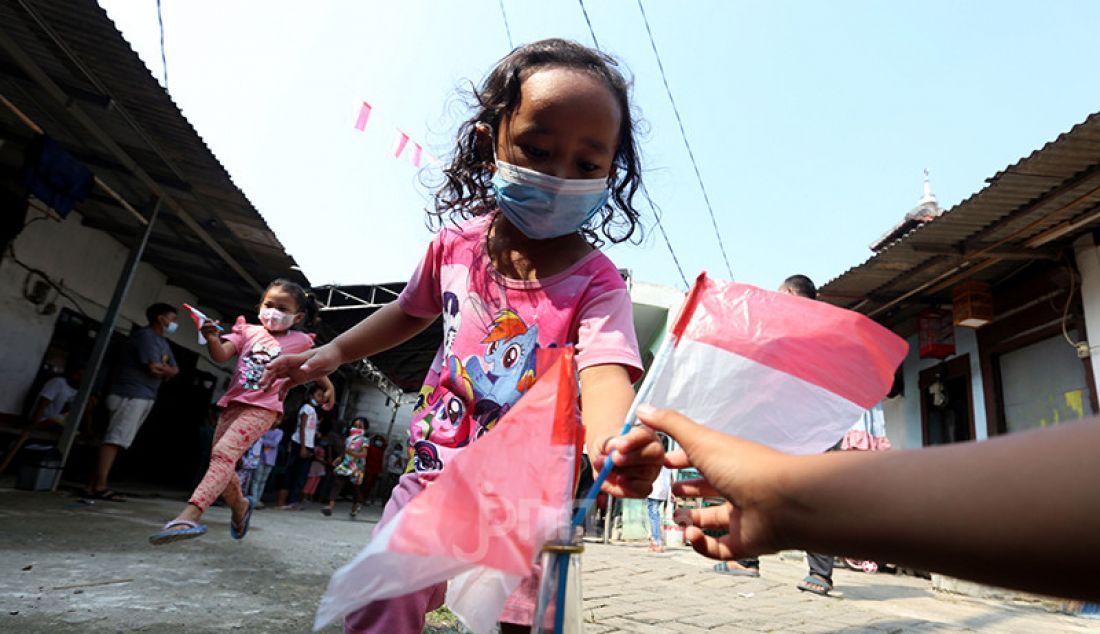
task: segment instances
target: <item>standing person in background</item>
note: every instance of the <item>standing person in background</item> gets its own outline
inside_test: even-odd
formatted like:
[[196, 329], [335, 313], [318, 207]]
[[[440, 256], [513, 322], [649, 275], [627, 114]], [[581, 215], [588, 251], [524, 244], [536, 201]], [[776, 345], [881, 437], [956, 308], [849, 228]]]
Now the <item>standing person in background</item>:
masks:
[[285, 506], [279, 507], [283, 510], [297, 510], [301, 508], [302, 495], [313, 459], [313, 451], [316, 445], [317, 429], [319, 422], [317, 409], [322, 401], [324, 390], [320, 385], [313, 385], [309, 390], [309, 399], [299, 408], [295, 430], [291, 437], [287, 470], [288, 498]]
[[81, 381], [83, 377], [83, 365], [74, 364], [66, 370], [65, 374], [51, 378], [44, 383], [37, 396], [29, 418], [32, 426], [41, 427], [52, 425], [62, 425], [72, 399], [76, 396]]
[[384, 471], [384, 462], [385, 450], [387, 443], [385, 438], [380, 434], [376, 434], [371, 437], [364, 466], [365, 478], [362, 487], [367, 506], [372, 506], [375, 500], [374, 489]]
[[316, 501], [326, 503], [335, 498], [338, 493], [339, 485], [334, 470], [337, 465], [341, 464], [345, 448], [345, 438], [344, 434], [346, 426], [343, 421], [334, 420], [327, 426], [327, 430], [319, 443], [324, 449], [326, 458], [324, 462], [325, 474], [320, 485]]
[[264, 507], [262, 500], [264, 491], [268, 480], [277, 462], [278, 449], [283, 437], [283, 431], [277, 427], [266, 432], [259, 441], [261, 448], [261, 457], [250, 488], [250, 494], [256, 503], [255, 508], [260, 509]]
[[663, 537], [662, 514], [663, 507], [671, 498], [671, 478], [672, 472], [666, 466], [662, 468], [653, 484], [652, 489], [646, 500], [651, 533], [649, 551], [656, 553], [661, 553], [665, 552]]
[[318, 446], [313, 449], [313, 457], [309, 469], [306, 482], [302, 491], [302, 499], [316, 502], [321, 500], [318, 490], [326, 471], [326, 450], [323, 446]]
[[152, 408], [160, 385], [178, 374], [178, 366], [165, 335], [174, 333], [178, 327], [176, 321], [177, 311], [173, 306], [156, 302], [146, 309], [147, 326], [134, 329], [130, 336], [107, 399], [107, 406], [111, 414], [109, 426], [98, 454], [96, 467], [86, 489], [87, 494], [91, 499], [122, 501], [123, 497], [108, 488], [109, 473], [119, 452], [129, 448]]
[[330, 516], [335, 508], [336, 499], [345, 480], [351, 485], [354, 491], [354, 499], [350, 514], [351, 518], [355, 519], [362, 501], [363, 494], [362, 487], [367, 445], [366, 433], [369, 423], [366, 418], [361, 416], [353, 419], [349, 427], [347, 435], [343, 443], [343, 454], [334, 469], [334, 482], [329, 492], [329, 505], [321, 510], [325, 516]]
[[387, 499], [392, 491], [397, 485], [400, 478], [406, 470], [409, 460], [407, 455], [401, 443], [395, 443], [387, 453], [385, 461], [386, 479], [384, 489], [384, 494]]
[[290, 451], [290, 442], [284, 430], [285, 441], [278, 443], [276, 465], [273, 471], [276, 484], [276, 508], [281, 509], [287, 505], [287, 501], [289, 494], [290, 483], [289, 478], [289, 466], [291, 462]]
[[[832, 589], [832, 574], [834, 565], [833, 556], [806, 552], [809, 569], [809, 573], [797, 586], [799, 590], [806, 591], [826, 597]], [[812, 300], [817, 300], [817, 288], [810, 278], [804, 275], [797, 274], [789, 277], [777, 288], [778, 292], [797, 296]], [[754, 557], [740, 560], [734, 563], [722, 562], [713, 566], [716, 572], [737, 576], [759, 577], [760, 559]]]
[[261, 461], [261, 443], [258, 438], [241, 457], [239, 461], [239, 467], [237, 472], [242, 492], [250, 490], [253, 477]]

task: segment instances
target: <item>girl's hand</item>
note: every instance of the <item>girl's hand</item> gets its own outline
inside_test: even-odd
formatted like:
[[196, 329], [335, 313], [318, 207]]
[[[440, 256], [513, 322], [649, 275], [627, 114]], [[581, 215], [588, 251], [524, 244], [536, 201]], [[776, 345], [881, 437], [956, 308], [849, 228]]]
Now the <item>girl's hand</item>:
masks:
[[335, 387], [330, 380], [323, 376], [318, 382], [324, 392], [322, 392], [321, 405], [323, 410], [330, 411], [335, 407]]
[[338, 368], [342, 361], [336, 351], [325, 345], [302, 353], [280, 356], [267, 365], [263, 376], [260, 382], [261, 389], [267, 389], [278, 379], [289, 379], [280, 392], [282, 397], [292, 387], [305, 384], [326, 376]]
[[201, 334], [208, 340], [213, 340], [217, 341], [219, 339], [221, 331], [219, 329], [220, 323], [217, 321], [205, 320], [200, 329]]
[[653, 483], [665, 461], [665, 452], [662, 444], [653, 430], [643, 427], [636, 427], [624, 436], [605, 437], [593, 446], [589, 446], [589, 455], [594, 472], [598, 473], [610, 454], [614, 468], [601, 488], [603, 492], [619, 497], [632, 498], [644, 498], [651, 492]]
[[[673, 483], [673, 492], [682, 497], [724, 497], [727, 501], [724, 505], [698, 509], [683, 509], [676, 511], [675, 518], [678, 523], [687, 525], [685, 537], [697, 552], [711, 558], [729, 560], [773, 552], [785, 546], [777, 532], [774, 519], [784, 503], [784, 498], [778, 487], [794, 458], [758, 444], [724, 434], [699, 425], [681, 414], [668, 410], [659, 410], [643, 405], [637, 409], [638, 420], [673, 437], [683, 448], [667, 456], [666, 465], [671, 468], [686, 468], [694, 465], [703, 475], [702, 479], [680, 481]], [[705, 535], [703, 529], [729, 529], [729, 534], [717, 538]]]

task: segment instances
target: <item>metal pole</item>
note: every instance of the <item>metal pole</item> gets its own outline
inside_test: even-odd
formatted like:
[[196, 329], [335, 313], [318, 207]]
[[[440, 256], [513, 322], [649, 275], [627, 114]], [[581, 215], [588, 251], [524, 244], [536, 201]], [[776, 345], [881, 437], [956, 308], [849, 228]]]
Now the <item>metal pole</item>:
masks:
[[389, 426], [387, 430], [386, 439], [388, 444], [391, 435], [400, 406], [400, 400], [393, 400], [393, 412]]
[[80, 387], [67, 416], [62, 437], [60, 441], [61, 464], [50, 491], [55, 491], [60, 481], [62, 472], [69, 456], [77, 431], [103, 363], [122, 304], [126, 297], [159, 214], [162, 200], [158, 198], [150, 215], [139, 243], [132, 248], [127, 261], [122, 271], [97, 335], [90, 358], [85, 369]]

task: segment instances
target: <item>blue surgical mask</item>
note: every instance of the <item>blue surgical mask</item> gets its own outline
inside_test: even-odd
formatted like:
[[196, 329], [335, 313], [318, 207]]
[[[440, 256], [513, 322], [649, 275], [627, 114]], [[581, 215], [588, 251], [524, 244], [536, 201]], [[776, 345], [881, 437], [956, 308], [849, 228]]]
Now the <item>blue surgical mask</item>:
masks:
[[552, 176], [497, 160], [492, 182], [498, 206], [506, 219], [530, 239], [539, 240], [554, 238], [574, 233], [584, 226], [606, 203], [609, 197], [608, 182], [606, 178], [592, 179], [565, 179]]
[[165, 329], [166, 334], [172, 334], [176, 332], [178, 328], [178, 322], [170, 322]]

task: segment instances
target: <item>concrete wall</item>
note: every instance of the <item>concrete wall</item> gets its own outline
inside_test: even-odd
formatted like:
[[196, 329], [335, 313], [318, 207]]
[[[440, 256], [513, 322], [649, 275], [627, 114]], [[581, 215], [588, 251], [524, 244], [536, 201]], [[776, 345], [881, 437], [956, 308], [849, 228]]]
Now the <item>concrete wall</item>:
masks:
[[[82, 225], [80, 214], [75, 211], [61, 223], [48, 220], [35, 222], [27, 227], [14, 242], [14, 250], [20, 261], [43, 272], [75, 298], [89, 317], [98, 321], [102, 319], [128, 254], [128, 249], [108, 234]], [[4, 361], [0, 366], [0, 413], [19, 414], [26, 393], [35, 377], [52, 334], [58, 314], [41, 315], [37, 307], [22, 296], [28, 273], [5, 254], [0, 263], [0, 357]], [[149, 304], [160, 301], [175, 305], [195, 302], [194, 296], [186, 290], [168, 285], [166, 276], [148, 264], [140, 264], [116, 326], [119, 332], [128, 333], [134, 324], [145, 324], [144, 311]], [[169, 339], [183, 347], [200, 352], [193, 326], [189, 320], [181, 316], [181, 329]], [[204, 355], [198, 366], [221, 377], [227, 373], [210, 363]], [[69, 301], [59, 297], [54, 302], [60, 307], [76, 308]], [[29, 217], [37, 217], [33, 211]]]
[[395, 419], [393, 404], [383, 392], [365, 381], [357, 380], [351, 384], [343, 411], [342, 420], [349, 421], [356, 416], [365, 416], [371, 422], [371, 431], [386, 434], [392, 419], [393, 425], [388, 438], [388, 442], [401, 442], [403, 446], [407, 445], [409, 426], [415, 404], [415, 394], [407, 394], [402, 399], [403, 403], [397, 410]]
[[[900, 448], [914, 448], [922, 446], [919, 375], [922, 370], [936, 366], [940, 363], [937, 359], [919, 359], [918, 341], [916, 335], [909, 338], [909, 353], [903, 364], [904, 396], [884, 401], [884, 411], [888, 436], [893, 446]], [[975, 436], [977, 440], [987, 439], [987, 417], [985, 408], [984, 387], [979, 359], [976, 331], [964, 328], [955, 328], [956, 357], [969, 353], [971, 380], [971, 396], [973, 405]]]

